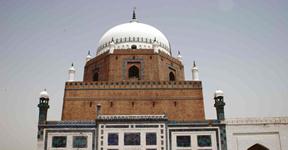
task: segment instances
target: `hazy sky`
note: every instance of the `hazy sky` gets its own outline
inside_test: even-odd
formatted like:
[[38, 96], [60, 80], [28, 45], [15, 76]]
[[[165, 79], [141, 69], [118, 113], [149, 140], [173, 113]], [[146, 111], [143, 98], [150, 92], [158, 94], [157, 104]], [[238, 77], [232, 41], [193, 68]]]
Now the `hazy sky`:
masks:
[[239, 1], [227, 0], [148, 1], [127, 0], [101, 1], [51, 0], [47, 1], [37, 0], [0, 0], [0, 127], [1, 131], [0, 138], [0, 150], [35, 149], [38, 113], [37, 108], [39, 93], [42, 89], [47, 88], [50, 98], [50, 108], [48, 112], [48, 120], [60, 120], [63, 100], [64, 84], [68, 77], [67, 70], [73, 61], [77, 70], [76, 80], [82, 80], [85, 58], [89, 49], [95, 57], [98, 41], [105, 31], [116, 25], [130, 21], [133, 6], [137, 7], [137, 17], [140, 22], [152, 25], [164, 33], [170, 42], [174, 56], [179, 49], [184, 60], [186, 80], [191, 80], [191, 68], [193, 60], [197, 62], [200, 72], [200, 77], [203, 83], [206, 118], [216, 118], [213, 99], [213, 92], [217, 89], [222, 89], [225, 93], [225, 99], [226, 105], [225, 110], [227, 118], [243, 117], [259, 117], [288, 116], [288, 79], [288, 0], [243, 0]]

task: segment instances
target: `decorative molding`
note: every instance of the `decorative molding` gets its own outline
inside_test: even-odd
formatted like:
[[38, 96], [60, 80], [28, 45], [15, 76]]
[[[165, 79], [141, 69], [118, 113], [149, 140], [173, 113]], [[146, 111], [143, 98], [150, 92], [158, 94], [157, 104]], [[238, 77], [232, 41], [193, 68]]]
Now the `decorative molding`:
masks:
[[144, 59], [142, 58], [127, 58], [123, 60], [122, 67], [122, 80], [129, 80], [127, 74], [127, 66], [128, 62], [140, 62], [140, 79], [143, 80], [144, 78]]
[[96, 128], [96, 124], [95, 120], [86, 121], [85, 119], [85, 121], [77, 120], [71, 120], [67, 121], [48, 121], [44, 124], [40, 124], [39, 126], [41, 127], [48, 128]]
[[189, 89], [201, 89], [202, 87], [202, 82], [200, 81], [144, 81], [138, 80], [140, 81], [102, 81], [84, 82], [76, 81], [78, 82], [66, 82], [65, 88], [66, 90], [70, 90], [77, 89], [77, 90], [82, 89], [90, 89], [88, 90], [95, 89], [110, 89], [108, 90], [115, 89], [132, 89], [136, 90], [143, 89], [169, 89], [174, 88]]
[[288, 117], [266, 117], [262, 118], [233, 118], [224, 120], [223, 123], [227, 124], [228, 125], [254, 125], [271, 124], [288, 124]]
[[166, 121], [169, 119], [164, 115], [99, 115], [96, 120], [99, 121]]
[[[114, 100], [121, 101], [126, 101], [130, 100], [137, 101], [150, 101], [156, 98], [152, 96], [147, 97], [131, 96], [125, 96], [109, 97], [111, 96], [103, 97], [70, 97], [66, 96], [65, 100], [68, 101], [91, 101], [91, 100], [95, 101], [99, 100], [100, 101], [110, 101]], [[187, 96], [167, 97], [162, 97], [158, 96], [157, 99], [158, 100], [170, 100], [174, 101], [181, 100], [189, 100], [202, 101], [203, 97], [199, 96]]]

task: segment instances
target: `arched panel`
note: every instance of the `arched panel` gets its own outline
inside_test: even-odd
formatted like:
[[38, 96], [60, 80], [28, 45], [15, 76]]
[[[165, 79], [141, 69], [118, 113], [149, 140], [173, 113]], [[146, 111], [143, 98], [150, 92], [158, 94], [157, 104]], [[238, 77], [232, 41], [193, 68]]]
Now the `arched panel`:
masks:
[[256, 144], [247, 149], [248, 150], [270, 150], [264, 146], [260, 144]]
[[134, 78], [139, 79], [140, 75], [139, 74], [139, 68], [135, 66], [133, 66], [129, 68], [128, 75], [129, 79], [133, 79]]
[[170, 72], [169, 75], [169, 81], [175, 81], [175, 79], [176, 81], [175, 76], [173, 72]]
[[98, 72], [95, 72], [93, 76], [93, 81], [98, 81], [99, 80], [99, 76]]

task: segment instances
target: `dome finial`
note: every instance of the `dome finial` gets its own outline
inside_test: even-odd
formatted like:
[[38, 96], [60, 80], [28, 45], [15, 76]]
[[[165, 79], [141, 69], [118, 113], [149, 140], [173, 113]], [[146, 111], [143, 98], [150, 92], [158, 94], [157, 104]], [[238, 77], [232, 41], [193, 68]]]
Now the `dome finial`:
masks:
[[193, 63], [193, 67], [196, 67], [196, 64], [194, 59]]
[[136, 21], [136, 12], [135, 14], [136, 6], [135, 8], [134, 6], [133, 11], [132, 21]]
[[133, 15], [132, 19], [135, 20], [136, 18], [136, 12], [135, 14], [136, 7], [134, 7], [133, 10]]

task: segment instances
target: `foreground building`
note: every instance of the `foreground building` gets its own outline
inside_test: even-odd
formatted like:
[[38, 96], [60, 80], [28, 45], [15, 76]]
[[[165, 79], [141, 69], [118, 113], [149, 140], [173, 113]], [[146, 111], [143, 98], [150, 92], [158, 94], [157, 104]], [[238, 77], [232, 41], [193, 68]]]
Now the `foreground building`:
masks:
[[[185, 150], [191, 149], [194, 150], [227, 150], [226, 125], [224, 110], [225, 105], [223, 93], [220, 89], [215, 92], [215, 106], [218, 119], [212, 120], [205, 119], [202, 85], [198, 75], [198, 69], [194, 63], [192, 69], [192, 81], [185, 80], [184, 73], [184, 68], [180, 53], [175, 57], [172, 56], [170, 44], [166, 37], [157, 29], [147, 24], [139, 23], [136, 19], [135, 11], [131, 20], [129, 23], [121, 24], [112, 28], [105, 33], [100, 40], [96, 56], [93, 58], [89, 53], [86, 59], [83, 81], [74, 81], [75, 71], [73, 64], [69, 70], [69, 79], [65, 85], [65, 90], [63, 102], [62, 121], [47, 121], [47, 112], [49, 108], [49, 97], [46, 91], [41, 92], [39, 104], [38, 143], [38, 149], [45, 150], [59, 149], [64, 150], [68, 149], [103, 150]], [[229, 128], [234, 131], [233, 125], [228, 121]], [[229, 136], [233, 139], [234, 133], [229, 131]], [[287, 121], [283, 128], [287, 129]]]

